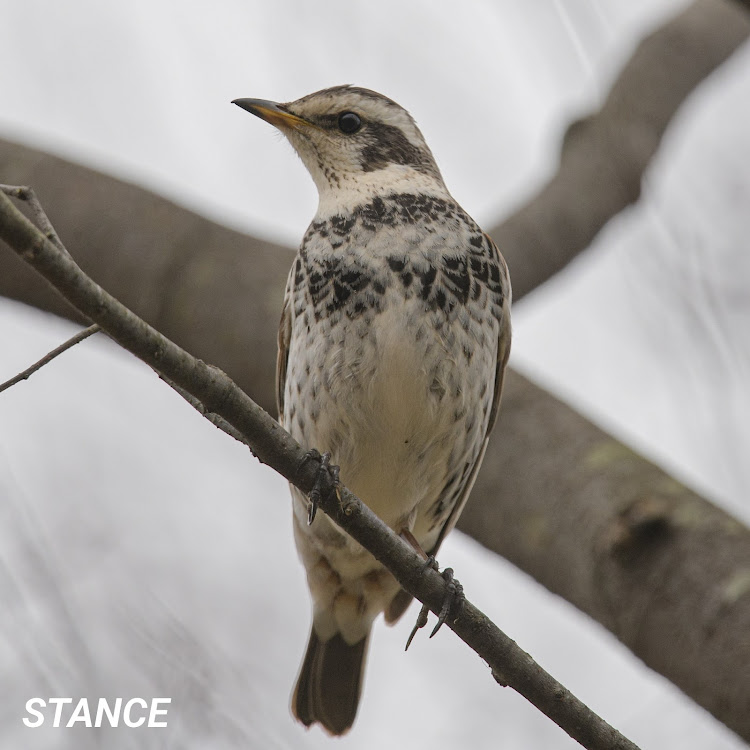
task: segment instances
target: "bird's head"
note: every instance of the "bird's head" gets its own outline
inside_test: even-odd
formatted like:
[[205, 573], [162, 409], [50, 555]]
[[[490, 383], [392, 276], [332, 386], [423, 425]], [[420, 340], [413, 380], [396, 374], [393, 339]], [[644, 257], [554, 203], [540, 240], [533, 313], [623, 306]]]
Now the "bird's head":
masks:
[[343, 203], [355, 203], [383, 193], [419, 189], [423, 192], [445, 193], [445, 186], [432, 154], [415, 122], [408, 112], [389, 98], [371, 90], [350, 86], [338, 86], [313, 93], [292, 102], [282, 104], [270, 101], [250, 98], [236, 99], [233, 103], [275, 126], [286, 136], [301, 158], [316, 183], [322, 203], [329, 202], [339, 206]]

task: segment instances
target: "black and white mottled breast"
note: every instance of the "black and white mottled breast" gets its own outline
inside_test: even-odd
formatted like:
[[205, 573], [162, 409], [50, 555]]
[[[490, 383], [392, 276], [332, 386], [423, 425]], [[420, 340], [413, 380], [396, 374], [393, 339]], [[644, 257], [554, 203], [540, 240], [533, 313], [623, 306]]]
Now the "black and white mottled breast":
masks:
[[380, 310], [386, 301], [386, 292], [395, 285], [398, 296], [416, 301], [422, 310], [436, 314], [435, 319], [451, 319], [465, 310], [500, 316], [509, 288], [506, 268], [491, 241], [454, 201], [432, 195], [403, 193], [373, 200], [357, 207], [350, 213], [312, 222], [305, 235], [294, 268], [295, 314], [301, 314], [309, 303], [314, 317], [331, 316], [336, 319], [345, 316], [351, 320]]

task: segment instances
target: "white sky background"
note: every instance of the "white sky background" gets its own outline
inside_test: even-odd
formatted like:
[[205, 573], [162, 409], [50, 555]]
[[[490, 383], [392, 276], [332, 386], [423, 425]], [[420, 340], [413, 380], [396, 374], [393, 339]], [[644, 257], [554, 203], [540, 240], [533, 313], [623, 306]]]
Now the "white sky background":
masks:
[[[485, 226], [509, 211], [553, 170], [561, 135], [568, 120], [597, 105], [640, 36], [685, 3], [662, 0], [589, 0], [541, 2], [448, 2], [217, 2], [0, 0], [0, 135], [42, 147], [139, 183], [228, 224], [296, 244], [315, 210], [314, 186], [290, 148], [270, 127], [228, 104], [239, 95], [288, 100], [325, 86], [349, 82], [380, 90], [406, 106], [418, 120], [456, 198]], [[11, 392], [0, 395], [0, 607], [0, 748], [99, 747], [96, 733], [24, 729], [20, 720], [27, 697], [168, 695], [174, 697], [170, 729], [105, 734], [103, 747], [329, 747], [332, 743], [317, 730], [305, 734], [288, 716], [288, 698], [307, 635], [309, 613], [302, 573], [293, 550], [285, 485], [180, 403], [145, 369], [104, 341], [91, 340]], [[745, 105], [750, 63], [746, 48], [685, 106], [647, 177], [642, 203], [610, 223], [591, 253], [515, 308], [514, 364], [536, 377], [747, 520], [750, 353], [747, 237], [750, 231], [750, 108]], [[470, 597], [548, 669], [645, 748], [737, 748], [743, 745], [578, 613], [460, 535], [453, 535], [441, 558], [457, 569]], [[410, 622], [393, 629], [376, 628], [359, 722], [338, 747], [577, 747], [509, 690], [495, 689], [486, 668], [447, 632], [401, 653]], [[0, 305], [0, 381], [22, 369], [69, 335], [69, 325], [4, 301]]]

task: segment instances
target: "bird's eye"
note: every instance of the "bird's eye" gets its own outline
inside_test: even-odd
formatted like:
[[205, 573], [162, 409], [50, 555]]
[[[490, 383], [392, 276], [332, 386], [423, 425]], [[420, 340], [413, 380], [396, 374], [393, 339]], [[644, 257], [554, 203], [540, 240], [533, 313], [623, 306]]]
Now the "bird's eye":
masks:
[[339, 115], [338, 122], [339, 129], [346, 134], [352, 134], [356, 132], [361, 128], [362, 122], [360, 117], [354, 112], [346, 111], [348, 112], [343, 112]]

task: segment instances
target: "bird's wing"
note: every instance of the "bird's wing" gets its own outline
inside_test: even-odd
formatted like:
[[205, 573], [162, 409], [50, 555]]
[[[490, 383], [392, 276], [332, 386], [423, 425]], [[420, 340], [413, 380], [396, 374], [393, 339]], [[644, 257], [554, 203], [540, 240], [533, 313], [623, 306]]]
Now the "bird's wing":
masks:
[[279, 420], [283, 425], [284, 395], [292, 327], [293, 288], [294, 282], [294, 266], [288, 278], [278, 333], [278, 344], [276, 378], [276, 397]]
[[512, 293], [510, 283], [510, 278], [506, 262], [493, 240], [485, 233], [487, 239], [503, 272], [503, 277], [506, 281], [502, 316], [498, 339], [497, 362], [493, 398], [489, 419], [486, 438], [489, 438], [497, 420], [502, 393], [504, 374], [510, 352], [512, 335], [510, 310], [512, 299]]
[[507, 266], [504, 259], [493, 240], [485, 233], [486, 237], [503, 272], [503, 278], [507, 281], [499, 327], [497, 355], [492, 405], [490, 410], [487, 429], [480, 453], [465, 481], [464, 485], [451, 513], [446, 520], [435, 544], [428, 554], [435, 555], [446, 536], [455, 526], [462, 511], [467, 501], [475, 481], [485, 453], [490, 435], [497, 421], [503, 386], [504, 374], [510, 352], [511, 336], [511, 320], [510, 316], [511, 294], [510, 281]]

